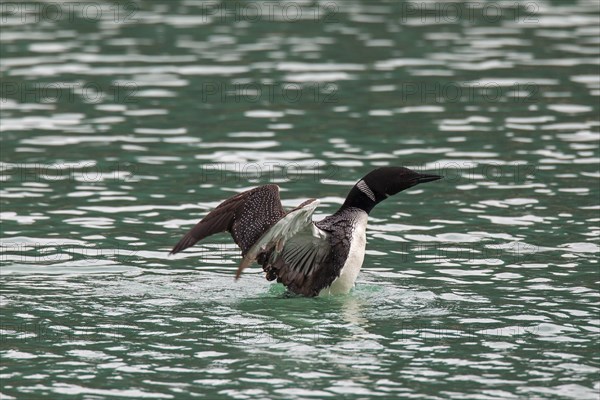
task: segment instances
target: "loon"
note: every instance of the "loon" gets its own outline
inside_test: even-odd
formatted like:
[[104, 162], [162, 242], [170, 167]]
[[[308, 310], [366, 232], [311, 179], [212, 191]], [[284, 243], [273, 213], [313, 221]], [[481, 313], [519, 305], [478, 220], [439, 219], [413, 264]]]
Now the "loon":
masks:
[[313, 222], [312, 216], [319, 203], [318, 199], [309, 199], [290, 211], [284, 211], [279, 194], [279, 186], [272, 184], [261, 186], [238, 194], [226, 200], [203, 218], [173, 248], [169, 254], [175, 254], [216, 233], [228, 231], [242, 251], [242, 260], [237, 270], [236, 279], [240, 277], [241, 272], [255, 261], [262, 265], [267, 280], [283, 283], [290, 292], [309, 297], [347, 293], [352, 289], [363, 262], [365, 253], [367, 217], [376, 205], [388, 197], [418, 184], [437, 180], [443, 178], [437, 175], [421, 174], [403, 167], [380, 167], [370, 172], [354, 185], [343, 204], [337, 212], [317, 222]]

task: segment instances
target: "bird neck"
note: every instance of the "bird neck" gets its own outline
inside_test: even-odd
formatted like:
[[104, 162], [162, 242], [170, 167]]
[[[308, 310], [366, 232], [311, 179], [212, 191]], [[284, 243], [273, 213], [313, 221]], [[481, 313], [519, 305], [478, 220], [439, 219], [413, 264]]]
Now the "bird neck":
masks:
[[372, 209], [378, 204], [378, 201], [374, 201], [359, 189], [355, 185], [348, 194], [344, 203], [341, 207], [340, 211], [350, 208], [356, 208], [360, 209], [369, 214]]

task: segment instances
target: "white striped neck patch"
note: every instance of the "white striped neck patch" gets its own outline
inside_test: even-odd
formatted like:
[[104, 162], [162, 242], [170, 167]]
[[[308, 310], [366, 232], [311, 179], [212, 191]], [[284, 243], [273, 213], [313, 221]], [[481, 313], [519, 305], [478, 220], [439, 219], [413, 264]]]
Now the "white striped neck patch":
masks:
[[357, 183], [357, 188], [368, 197], [373, 201], [376, 201], [375, 195], [371, 189], [369, 187], [364, 181], [365, 180], [362, 180]]

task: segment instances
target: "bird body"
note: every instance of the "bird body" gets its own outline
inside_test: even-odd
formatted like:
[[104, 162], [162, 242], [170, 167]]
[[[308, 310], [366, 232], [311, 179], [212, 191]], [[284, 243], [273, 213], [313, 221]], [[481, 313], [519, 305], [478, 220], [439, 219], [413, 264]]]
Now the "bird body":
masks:
[[368, 214], [362, 210], [358, 209], [354, 209], [349, 212], [349, 222], [348, 227], [349, 239], [349, 247], [348, 254], [338, 276], [329, 287], [322, 289], [319, 295], [335, 295], [348, 293], [354, 286], [355, 281], [360, 271], [364, 260], [366, 245], [366, 231]]
[[313, 198], [286, 213], [281, 204], [278, 186], [274, 184], [261, 186], [233, 196], [222, 203], [205, 217], [182, 238], [170, 253], [176, 254], [206, 237], [219, 232], [228, 231], [242, 251], [243, 258], [236, 275], [238, 279], [243, 270], [255, 261], [261, 264], [268, 280], [276, 280], [284, 284], [293, 293], [310, 297], [320, 295], [348, 293], [353, 287], [364, 260], [366, 241], [366, 231], [368, 215], [374, 206], [388, 197], [417, 184], [437, 180], [441, 176], [421, 174], [402, 167], [381, 167], [369, 173], [352, 188], [344, 203], [335, 214], [313, 223], [312, 216], [320, 201]]

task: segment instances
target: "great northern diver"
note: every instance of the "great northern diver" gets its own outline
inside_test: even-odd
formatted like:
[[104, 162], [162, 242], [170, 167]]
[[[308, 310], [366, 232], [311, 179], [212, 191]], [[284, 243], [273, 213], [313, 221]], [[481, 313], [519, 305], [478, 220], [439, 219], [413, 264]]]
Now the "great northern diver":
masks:
[[367, 217], [371, 210], [379, 203], [388, 197], [418, 184], [438, 180], [442, 176], [417, 173], [404, 167], [382, 167], [372, 171], [361, 179], [350, 191], [344, 203], [336, 213], [317, 222], [312, 222], [312, 216], [319, 203], [317, 199], [309, 199], [288, 213], [283, 209], [279, 194], [279, 186], [272, 184], [258, 187], [238, 194], [226, 200], [197, 223], [172, 249], [171, 254], [175, 254], [193, 245], [200, 240], [216, 233], [228, 231], [242, 251], [242, 260], [237, 271], [236, 280], [244, 269], [255, 261], [262, 265], [267, 280], [283, 283], [290, 292], [310, 297], [325, 294], [344, 294], [351, 290], [362, 265], [365, 253]]

